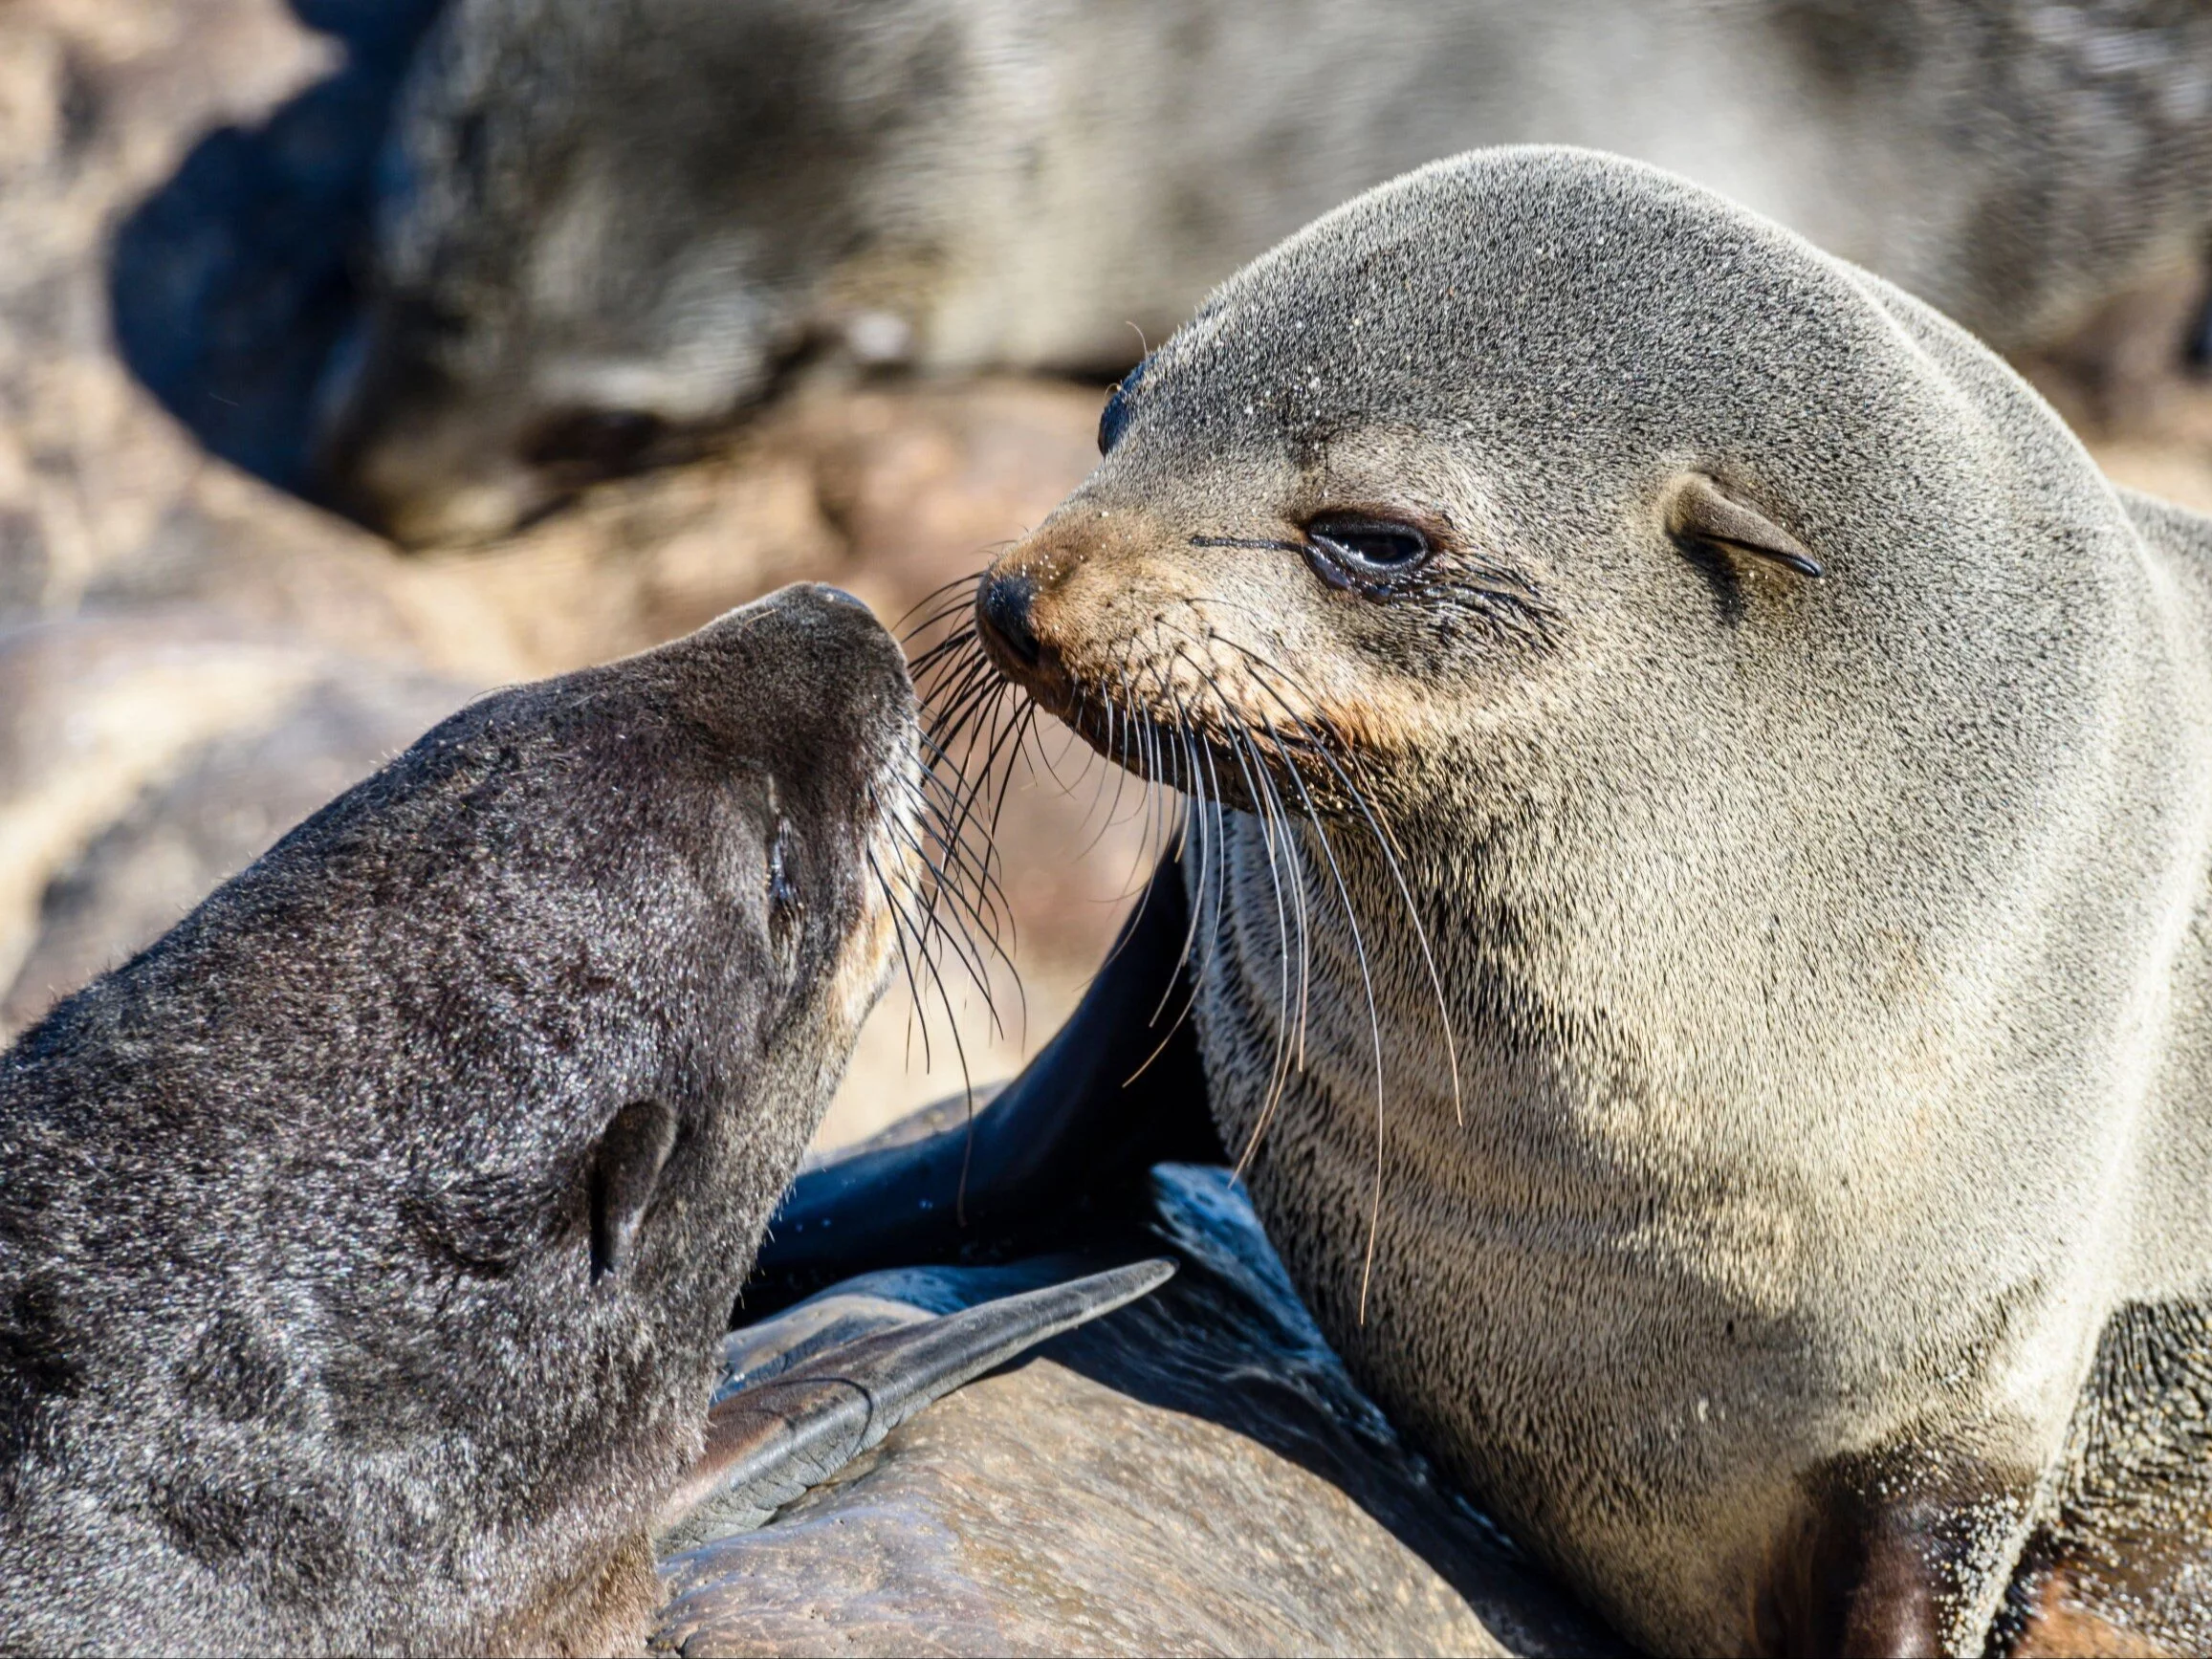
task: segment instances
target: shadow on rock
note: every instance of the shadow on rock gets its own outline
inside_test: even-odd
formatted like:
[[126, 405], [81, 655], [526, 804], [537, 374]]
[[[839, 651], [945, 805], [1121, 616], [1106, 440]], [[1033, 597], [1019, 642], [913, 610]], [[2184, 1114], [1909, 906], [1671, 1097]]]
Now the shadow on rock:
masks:
[[378, 161], [395, 97], [412, 52], [442, 0], [292, 0], [300, 21], [343, 42], [347, 55], [338, 73], [300, 93], [255, 130], [225, 125], [199, 141], [170, 180], [131, 212], [115, 236], [108, 276], [116, 341], [130, 370], [214, 453], [285, 489], [301, 491], [306, 479], [318, 382], [357, 313], [370, 237]]

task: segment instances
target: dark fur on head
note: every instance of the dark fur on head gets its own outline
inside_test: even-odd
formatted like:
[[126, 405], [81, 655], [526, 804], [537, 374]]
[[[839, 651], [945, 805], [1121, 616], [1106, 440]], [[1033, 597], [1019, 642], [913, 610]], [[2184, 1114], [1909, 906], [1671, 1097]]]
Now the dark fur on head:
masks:
[[790, 589], [644, 656], [482, 698], [301, 826], [143, 954], [59, 1006], [0, 1062], [0, 1648], [599, 1649], [638, 1641], [654, 1588], [644, 1530], [698, 1449], [721, 1334], [765, 1222], [820, 1118], [889, 960], [893, 912], [915, 779], [912, 692], [897, 647], [858, 603], [828, 589]]

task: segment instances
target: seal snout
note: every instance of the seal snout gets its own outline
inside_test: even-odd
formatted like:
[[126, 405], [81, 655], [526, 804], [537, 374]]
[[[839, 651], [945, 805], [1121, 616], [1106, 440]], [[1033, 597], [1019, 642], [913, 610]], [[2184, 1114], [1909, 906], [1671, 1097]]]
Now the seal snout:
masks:
[[1038, 666], [1041, 649], [1034, 629], [1032, 616], [1036, 588], [1027, 573], [995, 573], [986, 578], [978, 597], [977, 612], [987, 639], [1023, 666], [1033, 668]]

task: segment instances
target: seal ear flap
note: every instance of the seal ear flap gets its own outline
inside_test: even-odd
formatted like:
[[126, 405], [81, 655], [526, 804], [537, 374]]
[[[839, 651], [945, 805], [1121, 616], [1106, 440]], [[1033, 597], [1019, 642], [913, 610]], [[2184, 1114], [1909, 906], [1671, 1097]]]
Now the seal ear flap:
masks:
[[1817, 578], [1825, 576], [1825, 569], [1805, 545], [1759, 511], [1724, 491], [1717, 481], [1702, 472], [1684, 473], [1674, 486], [1667, 506], [1668, 529], [1673, 536], [1728, 553], [1751, 556], [1785, 567], [1804, 577]]
[[589, 1162], [588, 1195], [591, 1233], [591, 1276], [594, 1283], [626, 1265], [641, 1222], [676, 1139], [677, 1125], [674, 1115], [657, 1101], [638, 1101], [617, 1112], [602, 1135]]

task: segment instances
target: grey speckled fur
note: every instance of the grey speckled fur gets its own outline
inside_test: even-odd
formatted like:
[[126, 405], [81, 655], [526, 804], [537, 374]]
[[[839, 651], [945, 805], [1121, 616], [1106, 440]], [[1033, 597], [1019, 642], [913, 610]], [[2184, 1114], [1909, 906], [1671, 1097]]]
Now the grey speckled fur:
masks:
[[2201, 258], [2212, 205], [2212, 11], [2157, 0], [2060, 6], [2037, 0], [456, 0], [409, 81], [383, 197], [380, 310], [332, 388], [331, 489], [405, 540], [461, 539], [498, 532], [593, 472], [650, 459], [760, 396], [791, 355], [825, 336], [930, 367], [1121, 367], [1180, 322], [1210, 285], [1317, 214], [1401, 170], [1475, 144], [1540, 141], [1610, 148], [1685, 172], [1901, 283], [2007, 349], [2047, 342], [2116, 291]]
[[[1948, 1650], [1978, 1653], [2017, 1562], [2119, 1547], [2104, 1613], [2188, 1650], [2212, 1638], [2205, 1560], [2212, 1211], [2212, 521], [2112, 488], [2062, 424], [1986, 347], [1900, 290], [1672, 175], [1586, 151], [1508, 148], [1431, 165], [1332, 212], [1228, 281], [1123, 394], [1120, 436], [1092, 478], [994, 571], [1026, 582], [1040, 667], [1001, 660], [1058, 709], [1083, 692], [1197, 733], [1304, 721], [1357, 756], [1435, 950], [1458, 1045], [1458, 1109], [1434, 992], [1395, 882], [1343, 796], [1324, 810], [1373, 971], [1382, 1084], [1358, 961], [1314, 830], [1299, 831], [1314, 977], [1303, 1051], [1250, 1171], [1257, 1208], [1325, 1328], [1381, 1400], [1628, 1632], [1666, 1651], [1834, 1648], [1815, 1580], [1890, 1562]], [[1280, 912], [1259, 821], [1237, 814], [1184, 860], [1206, 914], [1196, 1013], [1216, 1115], [1233, 1150], [1254, 1130], [1287, 1022]], [[1318, 582], [1298, 544], [1325, 510], [1424, 525], [1435, 556], [1387, 600]], [[1811, 550], [1822, 578], [1672, 534], [1667, 502], [1687, 473], [1704, 473]], [[1378, 1178], [1373, 1281], [1359, 1304]], [[1235, 782], [1237, 755], [1217, 739], [1215, 776]]]
[[[0, 1651], [608, 1651], [641, 1645], [657, 1592], [645, 1535], [663, 1497], [698, 1455], [727, 1318], [770, 1212], [824, 1109], [891, 951], [887, 894], [866, 867], [913, 768], [913, 696], [896, 644], [849, 597], [794, 588], [642, 657], [481, 698], [299, 827], [144, 953], [61, 1004], [0, 1060]], [[643, 1102], [673, 1119], [665, 1164], [610, 1163], [609, 1147]], [[646, 1205], [625, 1250], [594, 1233], [617, 1183]]]

